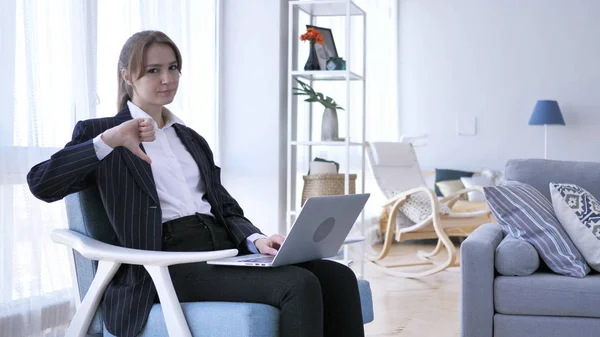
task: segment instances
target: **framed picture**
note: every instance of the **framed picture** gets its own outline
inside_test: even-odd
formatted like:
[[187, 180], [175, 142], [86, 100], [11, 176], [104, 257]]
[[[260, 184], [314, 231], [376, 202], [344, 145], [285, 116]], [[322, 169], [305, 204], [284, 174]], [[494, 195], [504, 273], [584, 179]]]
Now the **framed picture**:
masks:
[[325, 70], [327, 62], [330, 57], [338, 57], [338, 55], [331, 29], [327, 28], [310, 25], [306, 25], [307, 29], [309, 28], [313, 28], [319, 31], [323, 37], [324, 41], [324, 45], [315, 44], [317, 54], [321, 70]]

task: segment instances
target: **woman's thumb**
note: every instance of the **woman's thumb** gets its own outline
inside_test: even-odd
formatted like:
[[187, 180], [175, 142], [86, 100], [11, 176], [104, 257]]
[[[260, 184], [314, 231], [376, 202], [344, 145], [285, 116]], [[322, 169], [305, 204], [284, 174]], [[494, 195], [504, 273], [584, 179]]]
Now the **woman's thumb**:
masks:
[[133, 152], [134, 154], [140, 158], [145, 161], [149, 164], [151, 164], [152, 161], [150, 157], [145, 153], [142, 150], [139, 146], [136, 146]]

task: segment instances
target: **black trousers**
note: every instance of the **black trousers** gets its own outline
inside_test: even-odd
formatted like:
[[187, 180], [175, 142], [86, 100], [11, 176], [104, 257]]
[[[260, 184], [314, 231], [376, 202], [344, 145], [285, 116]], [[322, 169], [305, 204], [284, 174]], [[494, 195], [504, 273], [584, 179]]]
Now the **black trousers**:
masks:
[[[217, 266], [200, 263], [174, 265], [169, 267], [171, 277], [180, 302], [208, 301], [250, 302], [267, 304], [280, 309], [280, 336], [288, 337], [299, 336], [315, 337], [322, 336], [364, 336], [361, 307], [356, 277], [352, 270], [340, 263], [323, 260], [316, 260], [300, 264], [273, 268]], [[206, 251], [235, 248], [225, 228], [217, 224], [212, 216], [198, 214], [163, 223], [163, 251]]]

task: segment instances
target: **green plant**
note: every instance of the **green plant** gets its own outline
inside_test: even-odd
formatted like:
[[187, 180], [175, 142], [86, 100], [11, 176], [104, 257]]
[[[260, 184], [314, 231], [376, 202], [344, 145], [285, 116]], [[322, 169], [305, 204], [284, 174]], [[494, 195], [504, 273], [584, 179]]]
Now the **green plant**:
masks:
[[325, 96], [321, 93], [315, 92], [313, 88], [309, 85], [296, 78], [296, 80], [302, 88], [295, 87], [291, 89], [295, 90], [294, 95], [303, 95], [310, 96], [303, 101], [307, 102], [317, 102], [322, 104], [326, 108], [345, 110], [340, 106], [329, 96]]

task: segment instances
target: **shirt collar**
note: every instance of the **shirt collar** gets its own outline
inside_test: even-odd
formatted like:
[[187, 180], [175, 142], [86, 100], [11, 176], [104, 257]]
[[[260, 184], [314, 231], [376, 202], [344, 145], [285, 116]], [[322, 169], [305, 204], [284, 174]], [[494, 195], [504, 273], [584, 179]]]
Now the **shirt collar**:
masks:
[[[156, 121], [152, 117], [139, 107], [132, 102], [127, 100], [127, 104], [131, 115], [133, 119], [140, 118], [148, 118], [152, 119], [152, 122], [156, 129], [158, 127]], [[165, 124], [163, 129], [171, 126], [176, 123], [183, 125], [185, 125], [185, 123], [173, 113], [168, 109], [163, 107], [163, 118], [165, 118]]]

